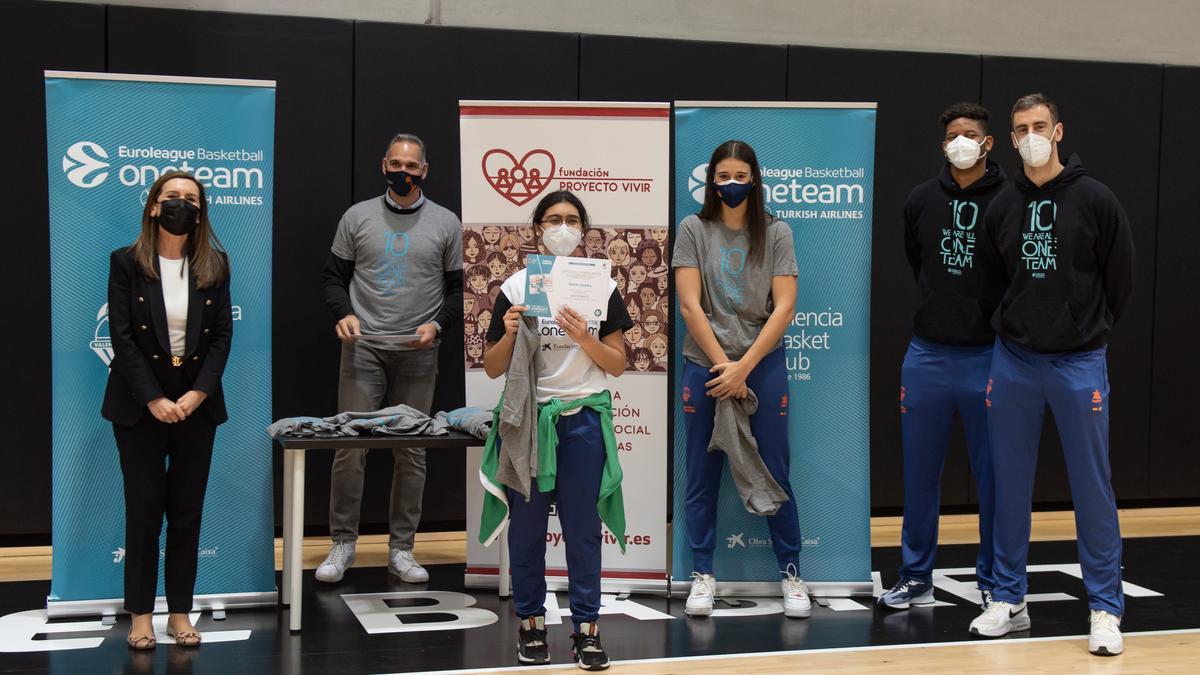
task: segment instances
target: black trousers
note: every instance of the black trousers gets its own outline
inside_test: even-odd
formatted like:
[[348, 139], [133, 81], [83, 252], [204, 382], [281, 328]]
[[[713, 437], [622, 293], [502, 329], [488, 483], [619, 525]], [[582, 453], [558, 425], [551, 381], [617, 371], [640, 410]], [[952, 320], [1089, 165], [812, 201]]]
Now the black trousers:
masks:
[[[113, 425], [124, 481], [126, 524], [124, 582], [124, 607], [129, 613], [141, 614], [154, 610], [158, 575], [159, 543], [164, 514], [167, 521], [164, 576], [168, 610], [174, 614], [191, 611], [196, 575], [201, 518], [216, 429], [203, 409], [206, 402], [181, 423], [167, 424], [159, 421], [148, 411], [135, 426]], [[166, 383], [167, 398], [175, 400], [190, 388], [181, 371], [179, 381]]]

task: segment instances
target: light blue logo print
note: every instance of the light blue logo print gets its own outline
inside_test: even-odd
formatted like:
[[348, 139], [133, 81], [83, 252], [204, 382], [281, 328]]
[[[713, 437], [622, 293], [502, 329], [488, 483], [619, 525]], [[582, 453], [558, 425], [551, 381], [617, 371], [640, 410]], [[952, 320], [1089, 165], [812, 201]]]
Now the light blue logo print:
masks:
[[979, 213], [979, 206], [973, 201], [956, 199], [949, 202], [954, 228], [943, 229], [940, 250], [941, 259], [949, 274], [961, 276], [965, 270], [973, 268], [973, 255], [975, 244], [975, 229]]
[[405, 233], [390, 233], [385, 234], [385, 243], [384, 250], [387, 256], [381, 266], [378, 275], [378, 283], [384, 296], [390, 296], [394, 291], [405, 287], [408, 265], [407, 256], [409, 248], [409, 236]]
[[746, 250], [738, 247], [722, 247], [720, 248], [721, 258], [721, 270], [720, 285], [722, 292], [719, 296], [722, 300], [724, 305], [723, 309], [731, 311], [743, 304], [745, 294], [743, 274], [746, 261]]

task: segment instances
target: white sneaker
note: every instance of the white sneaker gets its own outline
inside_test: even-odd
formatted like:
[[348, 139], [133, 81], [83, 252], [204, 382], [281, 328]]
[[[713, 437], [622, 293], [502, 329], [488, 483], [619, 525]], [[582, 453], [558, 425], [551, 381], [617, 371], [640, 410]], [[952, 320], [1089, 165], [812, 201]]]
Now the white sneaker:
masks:
[[971, 622], [969, 629], [971, 634], [984, 637], [1001, 637], [1011, 632], [1029, 630], [1031, 622], [1027, 605], [1023, 600], [1019, 605], [993, 599], [978, 617]]
[[428, 572], [416, 562], [410, 549], [402, 549], [394, 548], [390, 550], [388, 573], [399, 576], [404, 582], [413, 583], [426, 583], [429, 579]]
[[787, 570], [783, 572], [785, 577], [781, 582], [781, 586], [784, 603], [785, 616], [792, 618], [808, 618], [811, 614], [812, 609], [807, 587], [799, 577], [795, 575], [796, 570], [794, 565], [789, 565]]
[[713, 575], [693, 572], [691, 588], [685, 606], [685, 614], [694, 617], [705, 617], [712, 615], [717, 581]]
[[1103, 656], [1114, 656], [1123, 653], [1123, 639], [1119, 627], [1121, 618], [1102, 610], [1091, 610], [1089, 616], [1090, 629], [1089, 638], [1089, 651], [1093, 654]]
[[318, 581], [327, 582], [337, 582], [342, 580], [345, 570], [353, 565], [355, 557], [356, 541], [334, 542], [326, 558], [316, 571], [315, 576]]

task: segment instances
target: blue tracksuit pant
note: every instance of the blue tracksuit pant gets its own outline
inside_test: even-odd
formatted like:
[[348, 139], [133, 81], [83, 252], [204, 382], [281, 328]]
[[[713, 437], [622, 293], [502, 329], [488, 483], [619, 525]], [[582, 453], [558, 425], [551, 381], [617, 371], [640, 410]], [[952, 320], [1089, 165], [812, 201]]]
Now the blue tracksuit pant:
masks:
[[[712, 574], [718, 499], [725, 458], [724, 452], [707, 452], [713, 430], [716, 399], [707, 395], [705, 383], [717, 376], [704, 367], [685, 360], [682, 380], [685, 389], [684, 416], [686, 439], [686, 513], [688, 544], [692, 551], [694, 572]], [[797, 567], [802, 543], [795, 500], [790, 483], [790, 453], [787, 410], [788, 381], [784, 350], [780, 348], [767, 355], [747, 377], [746, 383], [759, 400], [758, 412], [750, 417], [751, 431], [758, 445], [759, 452], [769, 472], [790, 498], [775, 515], [766, 517], [775, 553], [781, 570], [787, 570], [789, 564]]]
[[1036, 458], [1046, 404], [1051, 408], [1063, 448], [1076, 520], [1078, 553], [1090, 608], [1123, 615], [1123, 594], [1121, 584], [1121, 540], [1108, 456], [1109, 394], [1105, 348], [1079, 353], [1043, 354], [1030, 351], [998, 338], [994, 350], [988, 397], [988, 417], [997, 487], [994, 527], [995, 575], [994, 599], [1017, 604], [1027, 592], [1026, 570]]
[[952, 346], [926, 341], [914, 336], [903, 361], [901, 383], [901, 419], [903, 446], [904, 500], [901, 577], [931, 583], [938, 537], [941, 480], [953, 418], [956, 410], [961, 417], [966, 436], [970, 463], [978, 491], [980, 544], [976, 568], [979, 589], [986, 590], [993, 588], [992, 522], [994, 509], [993, 470], [988, 433], [985, 392], [994, 346]]
[[560, 416], [556, 426], [558, 437], [556, 490], [552, 493], [540, 493], [533, 482], [530, 502], [511, 488], [507, 490], [510, 510], [508, 538], [515, 608], [518, 617], [544, 616], [546, 595], [545, 566], [548, 520], [552, 501], [557, 494], [557, 514], [562, 528], [568, 572], [570, 609], [576, 632], [580, 623], [597, 621], [601, 606], [601, 523], [597, 505], [606, 453], [598, 412], [585, 407], [576, 414]]

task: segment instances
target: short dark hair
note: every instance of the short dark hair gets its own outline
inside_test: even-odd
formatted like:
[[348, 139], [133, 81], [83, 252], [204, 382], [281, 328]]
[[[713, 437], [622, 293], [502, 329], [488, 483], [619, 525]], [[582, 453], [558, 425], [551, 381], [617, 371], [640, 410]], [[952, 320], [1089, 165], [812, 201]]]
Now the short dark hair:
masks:
[[954, 119], [964, 118], [978, 121], [986, 134], [989, 130], [988, 120], [989, 118], [989, 111], [981, 105], [971, 102], [958, 102], [946, 108], [940, 116], [939, 121], [943, 128], [947, 127]]
[[532, 217], [532, 224], [539, 225], [548, 209], [557, 204], [565, 202], [569, 203], [575, 207], [579, 214], [582, 231], [590, 229], [590, 221], [585, 207], [580, 199], [574, 193], [564, 190], [559, 190], [548, 194], [542, 198], [536, 207]]
[[389, 142], [385, 150], [384, 158], [386, 158], [392, 146], [397, 143], [406, 142], [414, 144], [419, 147], [421, 152], [422, 162], [427, 162], [426, 150], [424, 142], [416, 135], [402, 132], [394, 135]]
[[1013, 106], [1010, 118], [1017, 113], [1031, 109], [1038, 106], [1043, 106], [1047, 107], [1051, 117], [1051, 124], [1057, 124], [1060, 120], [1058, 107], [1055, 102], [1041, 92], [1028, 94], [1017, 99]]

